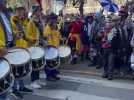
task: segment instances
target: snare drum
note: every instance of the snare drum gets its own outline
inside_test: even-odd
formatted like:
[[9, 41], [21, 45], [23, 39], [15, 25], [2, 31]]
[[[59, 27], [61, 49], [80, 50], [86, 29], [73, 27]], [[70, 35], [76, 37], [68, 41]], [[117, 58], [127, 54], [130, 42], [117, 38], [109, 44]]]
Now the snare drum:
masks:
[[1, 60], [0, 61], [0, 95], [6, 92], [8, 92], [11, 87], [12, 87], [13, 83], [13, 76], [11, 72], [11, 67], [7, 60], [3, 59]]
[[31, 64], [30, 60], [31, 62], [30, 54], [26, 49], [16, 48], [15, 49], [11, 49], [9, 50], [7, 55], [5, 57], [10, 63], [12, 65], [12, 69], [14, 77], [17, 78], [22, 78], [28, 75], [31, 71], [31, 67], [30, 62]]
[[58, 53], [58, 49], [56, 47], [52, 46], [46, 46], [44, 50], [45, 50], [45, 57], [46, 63], [49, 62], [53, 62], [54, 64], [54, 66], [51, 66], [50, 70], [51, 69], [57, 69], [59, 67], [60, 63], [59, 54]]
[[70, 60], [71, 50], [71, 48], [67, 46], [60, 46], [58, 50], [59, 50], [59, 56], [63, 62], [64, 60], [65, 62]]
[[45, 53], [43, 48], [39, 47], [32, 47], [28, 49], [30, 53], [32, 61], [32, 67], [34, 71], [36, 70], [40, 70], [44, 68], [45, 64], [45, 58], [44, 57]]

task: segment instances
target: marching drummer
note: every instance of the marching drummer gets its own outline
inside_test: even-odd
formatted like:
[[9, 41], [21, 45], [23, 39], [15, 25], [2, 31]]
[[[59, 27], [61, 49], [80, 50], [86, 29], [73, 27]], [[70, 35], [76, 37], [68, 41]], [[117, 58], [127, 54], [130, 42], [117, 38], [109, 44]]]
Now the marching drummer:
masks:
[[[49, 20], [46, 26], [45, 28], [44, 26], [44, 30], [43, 33], [44, 37], [47, 41], [48, 44], [47, 45], [53, 46], [57, 48], [59, 47], [61, 38], [60, 32], [58, 31], [58, 27], [56, 22], [57, 20], [57, 16], [54, 14], [50, 14], [49, 16]], [[49, 81], [53, 81], [61, 79], [58, 77], [57, 76], [58, 72], [59, 73], [57, 69], [50, 70], [50, 69], [46, 67], [51, 67], [55, 66], [54, 61], [48, 61], [46, 65], [45, 70], [47, 78], [45, 78]]]
[[23, 25], [23, 20], [22, 19], [23, 13], [21, 13], [23, 9], [23, 7], [17, 7], [15, 10], [15, 15], [11, 17], [11, 19], [12, 29], [14, 34], [15, 42], [16, 47], [27, 48], [28, 44], [27, 46], [27, 41], [25, 39], [25, 31]]
[[[28, 24], [27, 23], [26, 32], [26, 37], [28, 41], [28, 45], [29, 47], [34, 46], [40, 45], [39, 44], [39, 38], [41, 33], [40, 30], [40, 24], [39, 26], [40, 22], [40, 19], [39, 18], [41, 14], [41, 10], [40, 6], [36, 5], [32, 6], [32, 15], [30, 20]], [[31, 76], [31, 82], [32, 80], [31, 86], [33, 89], [37, 89], [41, 88], [41, 85], [45, 85], [39, 81], [39, 77], [40, 71], [36, 70], [38, 71], [32, 71]]]
[[[9, 48], [13, 46], [13, 37], [11, 29], [11, 25], [8, 23], [10, 23], [9, 19], [8, 12], [6, 12], [6, 0], [0, 0], [0, 58], [4, 56], [5, 55], [7, 50], [5, 49], [8, 48]], [[8, 96], [7, 98], [7, 93], [3, 93], [5, 94], [0, 94], [0, 100], [9, 100]]]
[[[28, 46], [27, 42], [25, 38], [25, 31], [23, 27], [23, 23], [22, 25], [23, 22], [22, 17], [23, 15], [22, 10], [23, 12], [23, 7], [17, 7], [15, 10], [15, 15], [11, 17], [11, 22], [12, 28], [14, 35], [13, 33], [15, 41], [15, 46], [18, 47], [23, 48], [27, 48]], [[32, 90], [25, 87], [24, 84], [23, 79], [19, 79], [19, 80], [16, 79], [14, 83], [13, 89], [13, 93], [17, 95], [15, 96], [18, 96], [22, 98], [24, 96], [20, 93], [22, 92], [27, 93], [31, 93], [32, 91]], [[18, 86], [19, 84], [19, 88], [18, 90]]]

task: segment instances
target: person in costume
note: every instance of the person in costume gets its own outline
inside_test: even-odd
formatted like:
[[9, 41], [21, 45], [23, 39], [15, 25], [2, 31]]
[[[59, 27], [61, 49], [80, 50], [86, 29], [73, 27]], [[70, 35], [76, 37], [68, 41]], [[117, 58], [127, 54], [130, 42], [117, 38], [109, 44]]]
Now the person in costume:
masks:
[[[40, 32], [41, 34], [40, 29], [40, 24], [39, 26], [40, 23], [39, 18], [41, 14], [41, 10], [39, 6], [38, 5], [34, 5], [33, 7], [32, 5], [32, 15], [27, 25], [26, 30], [26, 38], [28, 42], [28, 46], [30, 47], [39, 45], [39, 42]], [[31, 82], [32, 80], [31, 86], [33, 89], [37, 89], [41, 88], [41, 84], [39, 82], [40, 71], [36, 70], [38, 71], [32, 71], [31, 76]]]
[[[47, 45], [49, 46], [53, 46], [57, 48], [59, 47], [61, 38], [60, 31], [59, 33], [58, 27], [56, 22], [57, 20], [57, 16], [54, 14], [50, 14], [49, 16], [49, 20], [47, 24], [44, 28], [43, 35], [44, 37], [47, 41]], [[52, 70], [48, 68], [51, 67], [57, 66], [55, 65], [55, 61], [47, 61], [47, 63], [45, 67], [45, 70], [47, 78], [45, 78], [49, 81], [55, 81], [61, 79], [56, 75], [59, 73], [57, 69], [54, 69]]]
[[[15, 41], [15, 47], [23, 48], [27, 48], [28, 46], [28, 44], [26, 40], [24, 27], [23, 24], [23, 20], [22, 19], [23, 15], [22, 10], [23, 12], [23, 7], [17, 7], [15, 10], [15, 15], [11, 17], [11, 22], [13, 33], [13, 34]], [[17, 94], [20, 92], [30, 93], [28, 92], [30, 92], [31, 94], [32, 90], [25, 87], [24, 84], [23, 79], [18, 79], [20, 80], [15, 80], [13, 88], [13, 92]], [[19, 85], [19, 89], [18, 87]]]
[[24, 15], [23, 14], [25, 13], [22, 13], [23, 9], [23, 7], [19, 7], [15, 9], [15, 15], [11, 17], [11, 21], [13, 33], [14, 33], [15, 41], [15, 45], [16, 47], [27, 48], [28, 46], [25, 36], [25, 30], [23, 25], [25, 24], [23, 24], [24, 20], [23, 22], [22, 18]]
[[67, 44], [71, 47], [72, 53], [71, 64], [76, 64], [78, 56], [79, 56], [81, 48], [81, 42], [80, 35], [82, 31], [82, 23], [79, 18], [75, 18], [75, 20], [71, 22], [70, 27], [70, 33], [66, 42], [66, 44]]
[[[0, 0], [0, 60], [2, 56], [3, 57], [7, 52], [7, 49], [13, 46], [13, 34], [11, 28], [11, 26], [9, 18], [10, 17], [6, 7], [6, 2], [8, 1], [4, 0]], [[8, 97], [8, 93], [6, 92], [2, 94], [0, 94], [0, 100], [10, 100]]]

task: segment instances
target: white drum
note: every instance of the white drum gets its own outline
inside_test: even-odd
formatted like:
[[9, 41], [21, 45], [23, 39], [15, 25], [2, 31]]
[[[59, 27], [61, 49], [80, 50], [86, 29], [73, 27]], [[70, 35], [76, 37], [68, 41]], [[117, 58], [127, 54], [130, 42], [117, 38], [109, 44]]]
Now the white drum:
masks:
[[52, 60], [57, 58], [58, 56], [58, 49], [53, 46], [48, 46], [46, 47], [45, 48], [45, 59], [48, 60]]
[[134, 69], [134, 53], [132, 53], [131, 56], [131, 67], [133, 71]]
[[[58, 50], [56, 47], [52, 46], [48, 45], [50, 46], [46, 46], [44, 50], [45, 50], [45, 55], [46, 65], [48, 65], [52, 65], [48, 67], [48, 66], [47, 67], [47, 68], [52, 69], [57, 69], [59, 67], [60, 63], [59, 55]], [[51, 63], [52, 64], [50, 64], [50, 63]]]
[[28, 51], [29, 50], [18, 48], [13, 48], [15, 49], [10, 49], [8, 52], [8, 53], [5, 57], [10, 63], [12, 66], [12, 70], [15, 77], [16, 78], [21, 78], [26, 76], [31, 72], [30, 59], [31, 61], [30, 54]]
[[11, 88], [13, 84], [13, 77], [11, 76], [13, 76], [11, 72], [11, 67], [7, 60], [3, 59], [1, 59], [0, 62], [0, 94], [2, 94], [9, 91], [10, 87]]
[[28, 49], [30, 53], [32, 61], [32, 66], [33, 70], [40, 70], [44, 68], [45, 64], [45, 57], [44, 59], [45, 52], [43, 48], [39, 47], [32, 47]]
[[71, 53], [71, 48], [67, 46], [60, 46], [58, 50], [59, 50], [59, 57], [63, 58], [68, 57]]

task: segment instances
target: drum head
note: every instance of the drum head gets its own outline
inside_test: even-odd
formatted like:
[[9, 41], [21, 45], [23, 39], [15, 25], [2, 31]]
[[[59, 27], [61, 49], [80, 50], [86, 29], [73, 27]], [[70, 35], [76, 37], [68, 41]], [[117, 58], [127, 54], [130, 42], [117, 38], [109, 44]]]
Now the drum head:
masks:
[[31, 55], [32, 60], [33, 59], [37, 59], [42, 58], [45, 54], [45, 53], [44, 49], [43, 49], [39, 47], [32, 47], [28, 49]]
[[61, 57], [61, 58], [69, 56], [71, 53], [71, 49], [69, 47], [65, 46], [60, 46], [59, 49], [59, 57]]
[[27, 63], [30, 59], [30, 54], [28, 53], [29, 52], [24, 49], [13, 49], [8, 51], [9, 52], [5, 57], [11, 64], [15, 65], [19, 65]]
[[5, 60], [0, 60], [0, 79], [4, 77], [9, 71], [10, 73], [10, 67], [9, 63]]
[[45, 58], [46, 60], [50, 60], [54, 59], [58, 57], [58, 49], [52, 46], [47, 46], [45, 49]]

